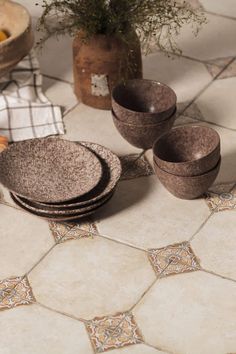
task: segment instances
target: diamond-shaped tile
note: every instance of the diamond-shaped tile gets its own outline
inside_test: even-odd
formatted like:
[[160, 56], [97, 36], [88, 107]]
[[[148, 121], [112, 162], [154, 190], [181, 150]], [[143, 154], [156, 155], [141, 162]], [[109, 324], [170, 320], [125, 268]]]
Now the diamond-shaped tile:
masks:
[[232, 183], [228, 185], [222, 185], [218, 186], [213, 190], [207, 193], [206, 198], [206, 202], [211, 211], [217, 212], [236, 209], [236, 185], [232, 187]]
[[100, 353], [108, 350], [121, 348], [126, 346], [139, 343], [143, 341], [142, 336], [140, 332], [134, 319], [132, 314], [121, 313], [113, 316], [111, 316], [96, 318], [88, 322], [86, 325], [92, 344], [96, 352]]
[[34, 296], [27, 278], [25, 277], [14, 277], [6, 279], [0, 281], [0, 310], [9, 309], [18, 306], [23, 305], [27, 305], [33, 303], [35, 300]]
[[235, 60], [219, 75], [218, 79], [224, 79], [232, 77], [235, 77], [236, 75], [236, 60]]
[[[213, 60], [206, 62], [206, 67], [211, 75], [213, 76], [211, 77], [216, 77], [222, 70], [222, 69], [226, 67], [232, 59], [232, 57], [227, 57], [229, 58], [221, 58]], [[224, 75], [222, 76], [226, 75], [226, 71], [228, 71], [228, 68], [227, 70], [226, 70], [219, 76], [222, 78], [224, 78], [220, 76]]]
[[153, 168], [151, 166], [144, 155], [140, 157], [139, 158], [139, 154], [130, 154], [132, 155], [128, 155], [120, 157], [120, 158], [122, 165], [122, 169], [123, 171], [121, 179], [124, 180], [147, 176], [154, 174]]
[[188, 243], [184, 242], [185, 243], [180, 243], [157, 249], [149, 249], [149, 259], [155, 271], [159, 277], [163, 277], [175, 274], [183, 273], [193, 271], [200, 269], [200, 266], [197, 259]]
[[73, 223], [69, 224], [63, 223], [50, 222], [49, 225], [53, 236], [56, 242], [59, 243], [65, 242], [69, 240], [78, 239], [86, 237], [92, 237], [92, 233], [97, 233], [97, 229], [95, 224], [91, 222], [82, 223], [78, 224]]
[[184, 111], [183, 116], [186, 116], [190, 118], [200, 120], [204, 120], [204, 115], [203, 117], [202, 113], [196, 103], [193, 103], [191, 106], [186, 109], [186, 111]]

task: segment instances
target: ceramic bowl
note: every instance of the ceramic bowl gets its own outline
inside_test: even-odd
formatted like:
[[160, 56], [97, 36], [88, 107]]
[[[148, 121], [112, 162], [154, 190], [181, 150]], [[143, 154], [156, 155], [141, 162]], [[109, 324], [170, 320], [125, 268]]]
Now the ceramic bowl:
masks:
[[175, 93], [171, 88], [166, 85], [156, 81], [139, 79], [130, 80], [115, 87], [112, 92], [112, 108], [114, 112], [119, 120], [128, 123], [142, 125], [159, 123], [172, 115], [176, 109], [176, 104], [177, 98]]
[[194, 176], [201, 175], [208, 171], [212, 170], [216, 165], [220, 157], [220, 138], [217, 132], [212, 128], [201, 126], [183, 126], [174, 129], [169, 132], [156, 141], [153, 147], [153, 152], [154, 160], [161, 169], [172, 174], [182, 176]]
[[112, 111], [113, 119], [114, 123], [121, 136], [126, 140], [132, 145], [138, 148], [144, 149], [144, 150], [152, 148], [153, 145], [156, 139], [160, 137], [171, 129], [174, 124], [176, 117], [176, 110], [172, 115], [172, 116], [157, 124], [151, 124], [143, 126], [144, 125], [137, 125], [126, 123], [119, 120]]
[[0, 43], [0, 77], [7, 74], [10, 70], [14, 68], [17, 63], [25, 56], [29, 53], [33, 45], [33, 36], [31, 26], [31, 19], [29, 14], [25, 7], [17, 3], [7, 0], [0, 0], [0, 29], [7, 33], [9, 36], [8, 38]]
[[210, 171], [204, 174], [197, 176], [189, 177], [177, 176], [169, 173], [163, 170], [154, 162], [154, 167], [156, 174], [160, 181], [167, 190], [175, 196], [181, 199], [195, 199], [203, 195], [208, 190], [215, 180], [219, 172], [221, 163], [221, 157], [216, 166]]

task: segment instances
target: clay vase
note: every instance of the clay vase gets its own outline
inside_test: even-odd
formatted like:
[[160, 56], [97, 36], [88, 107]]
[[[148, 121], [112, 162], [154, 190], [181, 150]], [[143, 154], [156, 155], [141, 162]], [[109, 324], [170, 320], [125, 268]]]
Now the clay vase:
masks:
[[74, 88], [77, 98], [85, 104], [94, 108], [111, 110], [111, 90], [119, 83], [126, 80], [136, 78], [142, 78], [142, 62], [140, 42], [135, 32], [131, 32], [125, 41], [114, 36], [108, 36], [99, 34], [85, 41], [82, 32], [75, 37], [73, 44], [74, 78]]

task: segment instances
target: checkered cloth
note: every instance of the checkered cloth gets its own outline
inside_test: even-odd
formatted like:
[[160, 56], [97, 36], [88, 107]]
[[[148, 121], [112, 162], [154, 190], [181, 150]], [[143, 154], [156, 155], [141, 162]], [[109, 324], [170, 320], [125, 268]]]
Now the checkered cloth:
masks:
[[29, 55], [24, 58], [10, 73], [5, 76], [0, 78], [0, 135], [6, 136], [10, 142], [49, 136], [49, 135], [64, 134], [64, 127], [62, 119], [62, 115], [60, 107], [52, 104], [45, 96], [42, 92], [42, 77], [39, 68], [39, 64], [33, 50]]

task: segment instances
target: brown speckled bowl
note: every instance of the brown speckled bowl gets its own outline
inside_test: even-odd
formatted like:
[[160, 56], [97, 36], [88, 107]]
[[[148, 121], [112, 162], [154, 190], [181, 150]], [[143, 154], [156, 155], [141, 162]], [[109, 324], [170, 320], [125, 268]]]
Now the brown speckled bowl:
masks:
[[120, 84], [113, 89], [112, 96], [112, 108], [119, 120], [128, 123], [142, 125], [159, 123], [172, 115], [176, 108], [176, 104], [177, 98], [175, 93], [171, 88], [166, 85], [156, 81], [139, 79], [130, 80], [125, 83]]
[[138, 148], [144, 149], [144, 150], [152, 148], [153, 145], [156, 139], [160, 137], [171, 129], [175, 121], [176, 117], [176, 110], [172, 115], [172, 116], [157, 124], [151, 124], [143, 126], [144, 125], [139, 125], [129, 124], [119, 120], [112, 111], [113, 119], [114, 123], [121, 136], [126, 140], [132, 145]]
[[195, 199], [203, 195], [210, 187], [214, 182], [219, 172], [221, 163], [221, 157], [216, 166], [210, 171], [204, 174], [197, 176], [189, 177], [177, 176], [169, 173], [165, 171], [158, 167], [154, 160], [154, 167], [156, 174], [160, 181], [167, 190], [175, 196], [181, 199]]
[[0, 43], [0, 77], [8, 73], [24, 56], [28, 54], [31, 49], [33, 45], [33, 35], [31, 25], [31, 19], [29, 14], [25, 7], [17, 3], [10, 1], [0, 0], [0, 29], [5, 31], [10, 37]]
[[153, 147], [154, 160], [161, 169], [172, 174], [182, 176], [195, 176], [203, 174], [208, 171], [212, 170], [216, 165], [220, 157], [220, 138], [217, 132], [211, 128], [202, 126], [184, 126], [173, 129], [156, 141]]

